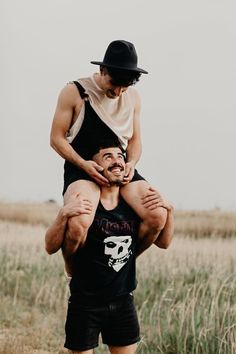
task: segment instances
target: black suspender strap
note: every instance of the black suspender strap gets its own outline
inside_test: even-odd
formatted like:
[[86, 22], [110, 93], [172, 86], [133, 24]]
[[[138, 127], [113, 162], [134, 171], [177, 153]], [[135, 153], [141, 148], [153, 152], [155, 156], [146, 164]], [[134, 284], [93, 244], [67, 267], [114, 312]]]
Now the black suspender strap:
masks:
[[82, 99], [86, 98], [87, 97], [89, 96], [85, 93], [85, 90], [82, 86], [78, 81], [73, 81], [73, 82], [76, 86], [79, 92]]

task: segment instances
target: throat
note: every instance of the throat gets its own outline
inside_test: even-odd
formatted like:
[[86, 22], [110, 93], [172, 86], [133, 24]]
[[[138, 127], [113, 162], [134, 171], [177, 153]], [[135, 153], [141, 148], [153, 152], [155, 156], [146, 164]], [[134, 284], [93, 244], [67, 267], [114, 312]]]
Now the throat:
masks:
[[110, 189], [110, 191], [108, 190], [107, 192], [103, 190], [101, 194], [100, 201], [103, 206], [106, 210], [112, 210], [117, 207], [117, 206], [119, 202], [119, 188], [118, 190], [112, 193]]

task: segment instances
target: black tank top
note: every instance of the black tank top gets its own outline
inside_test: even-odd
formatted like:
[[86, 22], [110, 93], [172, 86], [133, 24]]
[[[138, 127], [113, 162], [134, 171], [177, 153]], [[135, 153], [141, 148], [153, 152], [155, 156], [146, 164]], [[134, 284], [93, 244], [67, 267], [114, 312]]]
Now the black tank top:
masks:
[[107, 210], [99, 203], [94, 220], [89, 230], [85, 246], [74, 255], [73, 272], [73, 277], [70, 285], [71, 295], [85, 300], [92, 301], [106, 300], [127, 294], [136, 288], [135, 259], [138, 229], [140, 220], [128, 204], [121, 198], [118, 205], [114, 210]]

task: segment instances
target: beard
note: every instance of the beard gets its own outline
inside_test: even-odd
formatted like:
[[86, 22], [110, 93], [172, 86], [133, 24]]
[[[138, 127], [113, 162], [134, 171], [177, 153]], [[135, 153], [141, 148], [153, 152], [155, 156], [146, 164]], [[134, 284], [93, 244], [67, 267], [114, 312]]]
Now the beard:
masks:
[[109, 185], [112, 186], [116, 186], [120, 187], [123, 186], [123, 178], [121, 179], [122, 178], [118, 179], [118, 177], [115, 181], [115, 179], [108, 178], [109, 182]]
[[[102, 171], [102, 174], [108, 179], [110, 186], [122, 186], [123, 184], [124, 175], [123, 173], [119, 176], [115, 176], [111, 174], [107, 173], [106, 172], [106, 171]], [[112, 172], [112, 169], [117, 167], [121, 169], [119, 170], [122, 172], [124, 172], [124, 166], [122, 164], [114, 163], [106, 170], [110, 172]]]

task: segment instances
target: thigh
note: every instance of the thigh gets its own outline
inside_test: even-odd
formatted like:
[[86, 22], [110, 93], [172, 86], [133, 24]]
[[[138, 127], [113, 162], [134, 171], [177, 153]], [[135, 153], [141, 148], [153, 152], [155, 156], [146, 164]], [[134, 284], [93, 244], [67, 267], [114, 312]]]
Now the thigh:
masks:
[[100, 193], [100, 189], [98, 185], [94, 182], [86, 180], [79, 180], [70, 184], [66, 191], [64, 195], [64, 203], [67, 204], [70, 200], [76, 196], [81, 196], [89, 200], [92, 204], [97, 202], [97, 199], [99, 199]]
[[121, 347], [130, 347], [136, 343], [140, 340], [140, 332], [138, 319], [132, 295], [128, 294], [128, 295], [117, 301], [117, 300], [108, 304], [109, 312], [109, 316], [105, 323], [102, 327], [102, 335], [103, 343], [107, 345], [112, 348]]
[[144, 197], [147, 193], [150, 186], [150, 184], [145, 180], [138, 180], [130, 183], [126, 185], [121, 188], [121, 194], [124, 199], [132, 208], [138, 215], [142, 220], [143, 220], [151, 216], [154, 216], [158, 208], [151, 211], [143, 206], [142, 203], [142, 197]]
[[79, 351], [69, 350], [69, 354], [92, 354], [95, 352], [93, 350]]
[[64, 196], [64, 204], [68, 204], [71, 200], [77, 196], [80, 196], [88, 200], [92, 203], [92, 212], [90, 215], [86, 214], [82, 214], [78, 216], [72, 217], [70, 220], [70, 224], [74, 222], [79, 222], [83, 224], [84, 226], [89, 227], [93, 221], [94, 217], [96, 211], [100, 196], [100, 190], [99, 186], [95, 183], [91, 181], [85, 180], [81, 180], [71, 183], [70, 185], [67, 189]]
[[88, 353], [92, 352], [92, 349], [98, 346], [98, 340], [101, 326], [100, 325], [101, 323], [99, 315], [96, 310], [83, 304], [80, 304], [79, 300], [71, 300], [72, 296], [69, 300], [66, 322], [65, 327], [66, 338], [64, 346], [70, 350], [75, 353]]
[[137, 344], [136, 343], [128, 346], [120, 347], [109, 346], [110, 353], [113, 354], [133, 354], [135, 353], [137, 348]]
[[149, 221], [152, 225], [152, 222], [160, 222], [161, 224], [166, 222], [167, 212], [165, 208], [161, 207], [157, 207], [151, 210], [145, 207], [142, 203], [142, 199], [148, 192], [150, 185], [147, 181], [143, 180], [139, 180], [134, 182], [133, 182], [126, 185], [121, 188], [121, 194], [124, 199], [129, 206], [135, 211], [142, 220]]

